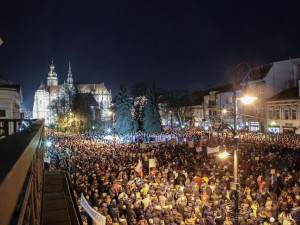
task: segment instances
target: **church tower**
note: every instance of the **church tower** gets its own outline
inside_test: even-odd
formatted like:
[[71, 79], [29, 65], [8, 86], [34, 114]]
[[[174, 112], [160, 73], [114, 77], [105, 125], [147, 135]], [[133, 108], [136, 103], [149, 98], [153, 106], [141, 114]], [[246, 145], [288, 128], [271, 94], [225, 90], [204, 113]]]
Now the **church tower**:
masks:
[[74, 87], [73, 86], [73, 80], [72, 76], [71, 67], [70, 60], [69, 63], [69, 67], [68, 72], [67, 83], [70, 88]]
[[55, 67], [53, 62], [53, 58], [51, 61], [50, 70], [48, 74], [47, 81], [47, 86], [53, 86], [58, 85], [58, 80], [57, 73], [55, 71]]

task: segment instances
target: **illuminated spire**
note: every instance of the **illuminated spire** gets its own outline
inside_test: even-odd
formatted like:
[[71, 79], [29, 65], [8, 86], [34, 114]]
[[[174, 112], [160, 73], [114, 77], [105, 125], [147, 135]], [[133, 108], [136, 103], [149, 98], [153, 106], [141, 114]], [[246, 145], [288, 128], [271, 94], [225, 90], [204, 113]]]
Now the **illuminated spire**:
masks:
[[55, 68], [53, 60], [53, 58], [51, 58], [51, 61], [50, 70], [48, 74], [47, 81], [47, 86], [53, 86], [58, 85], [58, 79], [56, 71], [55, 73]]
[[73, 80], [72, 76], [71, 67], [70, 61], [69, 60], [69, 65], [68, 74], [67, 83], [71, 85], [73, 85]]

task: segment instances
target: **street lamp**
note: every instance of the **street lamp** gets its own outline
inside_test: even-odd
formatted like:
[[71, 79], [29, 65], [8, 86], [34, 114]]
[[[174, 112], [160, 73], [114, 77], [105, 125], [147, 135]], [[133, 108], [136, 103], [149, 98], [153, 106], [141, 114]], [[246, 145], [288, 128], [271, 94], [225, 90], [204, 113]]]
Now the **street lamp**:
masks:
[[223, 145], [224, 149], [224, 152], [220, 153], [218, 156], [222, 159], [224, 159], [228, 157], [229, 156], [231, 155], [226, 151], [226, 147], [227, 146]]
[[47, 147], [51, 147], [52, 144], [51, 141], [47, 141]]
[[172, 115], [173, 113], [171, 109], [170, 111], [170, 115], [171, 119], [170, 123], [171, 127], [171, 131], [173, 128], [173, 123], [172, 119], [173, 121]]
[[116, 144], [115, 131], [115, 112], [113, 111], [109, 111], [108, 114], [110, 117], [112, 114], [113, 122], [113, 138], [114, 148]]
[[236, 93], [236, 83], [238, 79], [241, 74], [240, 74], [242, 67], [242, 66], [246, 66], [249, 71], [250, 67], [248, 63], [244, 62], [243, 62], [241, 63], [240, 63], [236, 66], [235, 71], [233, 78], [233, 85], [232, 83], [233, 91], [233, 104], [234, 114], [233, 112], [234, 120], [234, 127], [233, 131], [234, 141], [233, 145], [234, 147], [234, 184], [233, 186], [235, 190], [235, 204], [234, 208], [235, 212], [234, 225], [238, 225], [238, 215], [239, 211], [238, 204], [238, 200], [239, 196], [238, 191], [238, 138], [239, 138], [237, 134], [237, 101], [240, 100], [245, 104], [249, 104], [253, 103], [256, 98], [248, 95], [245, 96], [240, 98], [237, 98]]

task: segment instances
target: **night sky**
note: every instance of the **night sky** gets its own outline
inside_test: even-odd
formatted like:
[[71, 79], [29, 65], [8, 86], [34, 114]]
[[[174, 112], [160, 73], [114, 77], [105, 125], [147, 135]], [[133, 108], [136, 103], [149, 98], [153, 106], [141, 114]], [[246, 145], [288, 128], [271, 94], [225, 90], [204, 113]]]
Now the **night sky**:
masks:
[[26, 1], [0, 0], [0, 35], [5, 43], [0, 48], [0, 76], [22, 85], [24, 101], [26, 107], [32, 108], [34, 93], [43, 79], [45, 83], [51, 58], [53, 56], [60, 83], [67, 79], [68, 60], [71, 60], [73, 77], [75, 82], [86, 83], [97, 83], [104, 82], [114, 95], [117, 91], [120, 83], [124, 81], [129, 87], [137, 82], [145, 80], [153, 80], [157, 82], [158, 86], [166, 88], [185, 88], [191, 90], [199, 90], [229, 82], [235, 64], [242, 61], [247, 61], [253, 66], [293, 58], [300, 57], [300, 1], [285, 0], [259, 1], [250, 0], [234, 1], [226, 0], [168, 1], [164, 0], [98, 1]]

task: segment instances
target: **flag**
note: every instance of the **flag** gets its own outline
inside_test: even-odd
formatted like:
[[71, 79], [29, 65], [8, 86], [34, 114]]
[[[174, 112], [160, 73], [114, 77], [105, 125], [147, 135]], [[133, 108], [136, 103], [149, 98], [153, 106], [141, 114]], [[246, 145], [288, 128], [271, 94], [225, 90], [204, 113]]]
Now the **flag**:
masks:
[[139, 161], [136, 167], [135, 166], [135, 171], [141, 175], [143, 178], [143, 167], [141, 159], [139, 159]]
[[219, 152], [219, 147], [221, 146], [216, 146], [218, 147], [207, 147], [207, 154], [210, 154]]
[[81, 205], [89, 215], [94, 221], [97, 225], [105, 225], [106, 223], [106, 217], [95, 211], [89, 204], [86, 200], [82, 192], [81, 195]]

